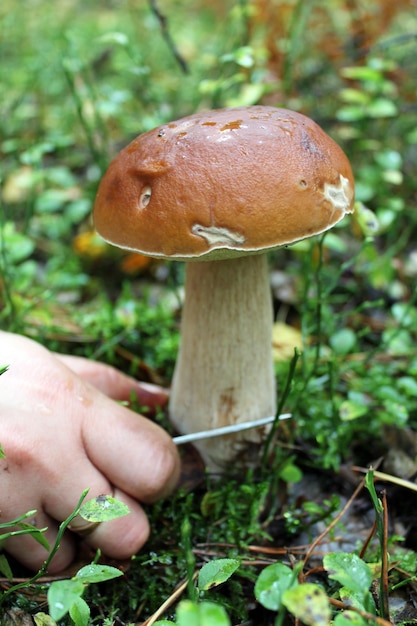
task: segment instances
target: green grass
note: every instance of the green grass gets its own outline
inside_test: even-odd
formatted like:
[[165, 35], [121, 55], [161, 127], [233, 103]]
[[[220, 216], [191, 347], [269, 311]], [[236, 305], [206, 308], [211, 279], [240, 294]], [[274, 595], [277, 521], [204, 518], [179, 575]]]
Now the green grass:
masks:
[[[333, 63], [320, 53], [320, 39], [326, 32], [325, 24], [312, 30], [309, 3], [297, 2], [298, 18], [281, 47], [288, 50], [282, 84], [270, 71], [265, 27], [253, 20], [253, 2], [228, 2], [222, 10], [180, 0], [158, 4], [167, 19], [165, 32], [149, 2], [76, 2], [51, 5], [43, 0], [32, 3], [4, 0], [0, 9], [0, 327], [33, 336], [51, 349], [99, 358], [141, 377], [169, 385], [177, 351], [183, 269], [180, 264], [153, 263], [131, 275], [124, 270], [124, 254], [90, 238], [92, 205], [100, 177], [111, 157], [134, 136], [161, 123], [204, 108], [268, 102], [301, 110], [317, 120], [346, 150], [355, 172], [358, 205], [356, 215], [321, 239], [282, 250], [271, 256], [271, 274], [285, 270], [286, 290], [275, 290], [276, 315], [300, 329], [305, 344], [299, 359], [275, 364], [280, 392], [287, 390], [284, 409], [293, 413], [292, 426], [284, 425], [266, 467], [245, 477], [225, 476], [219, 483], [203, 477], [190, 491], [181, 490], [167, 501], [148, 508], [154, 534], [142, 553], [133, 559], [124, 578], [89, 588], [85, 596], [97, 624], [141, 622], [155, 611], [194, 567], [219, 556], [245, 560], [238, 573], [210, 596], [224, 605], [234, 623], [273, 623], [271, 615], [254, 603], [253, 584], [265, 564], [283, 558], [251, 553], [249, 546], [263, 544], [277, 549], [298, 538], [303, 530], [313, 541], [318, 519], [328, 523], [349, 486], [340, 478], [340, 468], [373, 463], [381, 456], [412, 454], [398, 443], [404, 435], [417, 430], [417, 251], [416, 177], [417, 144], [414, 72], [417, 20], [412, 10], [400, 12], [369, 50], [359, 57], [347, 34], [344, 57]], [[314, 475], [323, 487], [323, 502], [295, 497], [285, 480]], [[14, 595], [8, 597], [8, 606], [36, 612], [40, 606], [36, 598]], [[341, 2], [334, 2], [334, 15], [342, 17]], [[85, 232], [90, 249], [79, 243]]]

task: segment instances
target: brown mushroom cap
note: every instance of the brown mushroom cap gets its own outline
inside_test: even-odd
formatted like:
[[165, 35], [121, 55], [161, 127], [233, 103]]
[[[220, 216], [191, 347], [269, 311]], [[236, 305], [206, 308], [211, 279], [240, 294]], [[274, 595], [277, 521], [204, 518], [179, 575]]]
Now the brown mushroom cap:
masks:
[[102, 237], [115, 245], [153, 256], [185, 260], [201, 260], [233, 257], [273, 249], [325, 231], [353, 210], [354, 183], [350, 163], [340, 147], [313, 121], [301, 114], [269, 106], [254, 106], [210, 111], [193, 115], [159, 127], [135, 138], [111, 163], [100, 184], [94, 209], [95, 227]]

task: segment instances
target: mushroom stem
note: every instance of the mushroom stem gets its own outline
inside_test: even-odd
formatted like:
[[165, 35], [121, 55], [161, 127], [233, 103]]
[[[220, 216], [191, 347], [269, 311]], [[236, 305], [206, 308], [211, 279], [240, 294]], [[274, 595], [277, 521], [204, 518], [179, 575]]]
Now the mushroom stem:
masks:
[[[266, 417], [273, 414], [276, 409], [276, 394], [271, 345], [272, 341], [272, 304], [266, 255], [253, 255], [226, 260], [187, 263], [186, 272], [186, 298], [183, 310], [181, 334], [181, 344], [174, 374], [170, 402], [170, 417], [181, 433], [188, 433]], [[222, 468], [239, 456], [245, 465], [253, 459], [247, 458], [250, 450], [258, 452], [265, 428], [200, 442], [198, 447], [206, 463], [212, 469]], [[248, 446], [248, 441], [258, 445]]]

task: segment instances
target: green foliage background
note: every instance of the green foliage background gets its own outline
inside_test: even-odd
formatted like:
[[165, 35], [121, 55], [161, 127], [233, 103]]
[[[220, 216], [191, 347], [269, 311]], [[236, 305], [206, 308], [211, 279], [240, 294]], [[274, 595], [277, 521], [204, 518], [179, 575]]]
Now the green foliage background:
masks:
[[[417, 17], [412, 2], [398, 2], [387, 20], [389, 2], [251, 1], [212, 2], [121, 0], [93, 1], [2, 0], [0, 12], [0, 324], [3, 329], [24, 333], [55, 349], [103, 359], [148, 380], [169, 384], [177, 349], [183, 269], [180, 264], [152, 264], [128, 273], [123, 253], [102, 244], [92, 231], [91, 210], [98, 182], [112, 156], [133, 137], [157, 125], [206, 108], [264, 103], [296, 109], [312, 117], [343, 146], [351, 161], [357, 183], [357, 212], [321, 241], [306, 242], [274, 254], [270, 259], [277, 317], [301, 329], [304, 350], [292, 372], [288, 361], [275, 364], [281, 391], [288, 382], [284, 408], [294, 413], [293, 427], [281, 434], [287, 448], [278, 447], [272, 460], [277, 485], [282, 473], [297, 466], [331, 470], [350, 460], [367, 464], [390, 447], [387, 431], [402, 429], [414, 432], [417, 425], [417, 243], [417, 145], [415, 68]], [[217, 536], [241, 544], [250, 510], [250, 538], [260, 531], [256, 515], [266, 504], [264, 475], [254, 487], [226, 484], [190, 498], [177, 494], [173, 510], [155, 507], [153, 523], [158, 525], [160, 515], [179, 528], [181, 518], [203, 512], [193, 529], [201, 541], [214, 521], [227, 514], [229, 523], [219, 523]], [[148, 583], [154, 597], [147, 610], [153, 610], [165, 581], [169, 587], [178, 570], [166, 566], [159, 580]], [[139, 556], [138, 565], [171, 563], [173, 556]], [[276, 287], [284, 269], [286, 291]], [[382, 29], [376, 34], [369, 25], [380, 20]], [[288, 510], [294, 529], [301, 523]], [[363, 23], [363, 33], [354, 29], [355, 23]], [[233, 491], [242, 496], [234, 506]]]

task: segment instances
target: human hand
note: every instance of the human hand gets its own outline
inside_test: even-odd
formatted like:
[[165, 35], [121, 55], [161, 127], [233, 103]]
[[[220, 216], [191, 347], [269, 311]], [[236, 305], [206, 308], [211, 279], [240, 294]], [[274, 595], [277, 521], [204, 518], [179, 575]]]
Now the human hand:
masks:
[[[81, 358], [53, 354], [37, 343], [24, 337], [0, 331], [0, 365], [9, 365], [9, 370], [0, 377], [0, 443], [6, 456], [0, 463], [2, 473], [1, 522], [9, 521], [30, 510], [38, 510], [30, 522], [40, 528], [49, 527], [45, 534], [49, 544], [53, 545], [59, 524], [73, 511], [83, 491], [89, 488], [88, 499], [104, 494], [110, 494], [129, 505], [130, 515], [99, 524], [86, 538], [87, 543], [110, 557], [123, 559], [135, 554], [144, 544], [149, 534], [149, 523], [139, 502], [150, 503], [169, 494], [175, 487], [179, 473], [179, 460], [176, 449], [169, 435], [155, 424], [114, 401], [128, 399], [132, 391], [136, 392], [139, 402], [148, 406], [164, 405], [168, 395], [160, 388], [139, 383], [111, 367]], [[43, 563], [48, 553], [32, 537], [24, 535], [7, 540], [5, 549], [27, 567], [37, 570]], [[67, 531], [49, 569], [52, 574], [65, 568], [75, 557], [75, 535]]]

